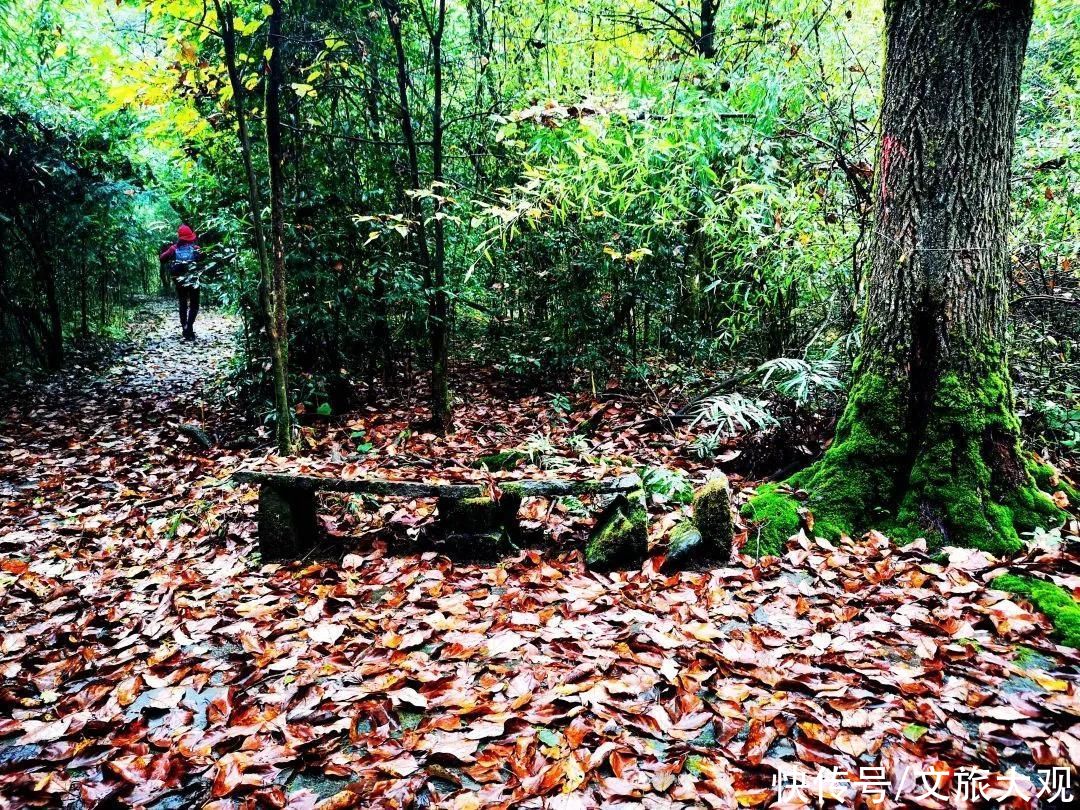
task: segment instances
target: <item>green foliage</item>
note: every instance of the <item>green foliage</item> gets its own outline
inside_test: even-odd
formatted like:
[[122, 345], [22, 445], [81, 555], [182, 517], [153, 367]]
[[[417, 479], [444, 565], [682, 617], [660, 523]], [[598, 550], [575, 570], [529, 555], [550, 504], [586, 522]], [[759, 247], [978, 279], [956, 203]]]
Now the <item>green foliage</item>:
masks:
[[733, 436], [745, 431], [767, 428], [777, 423], [774, 417], [767, 411], [763, 402], [759, 400], [752, 400], [739, 393], [714, 395], [704, 398], [697, 403], [697, 413], [694, 424], [712, 425], [719, 436]]
[[693, 500], [693, 487], [685, 473], [681, 471], [664, 467], [650, 467], [641, 471], [643, 487], [646, 493], [659, 495], [678, 503], [688, 504]]
[[490, 471], [503, 471], [516, 468], [524, 462], [528, 461], [530, 457], [528, 453], [520, 450], [506, 450], [480, 457], [475, 461], [473, 466], [486, 468]]
[[777, 358], [764, 362], [757, 370], [765, 372], [761, 385], [767, 387], [771, 380], [776, 391], [792, 399], [799, 405], [806, 405], [821, 393], [835, 392], [843, 388], [840, 363], [832, 357], [827, 357], [817, 360], [809, 360], [798, 358]]

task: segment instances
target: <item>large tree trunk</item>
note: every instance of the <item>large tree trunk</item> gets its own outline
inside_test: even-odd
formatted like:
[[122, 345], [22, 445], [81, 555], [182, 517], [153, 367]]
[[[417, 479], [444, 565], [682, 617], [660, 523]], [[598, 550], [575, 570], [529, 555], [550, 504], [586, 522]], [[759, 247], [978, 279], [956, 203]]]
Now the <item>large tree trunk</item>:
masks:
[[269, 0], [272, 11], [269, 24], [267, 44], [270, 50], [266, 90], [265, 128], [270, 180], [271, 248], [272, 273], [267, 298], [268, 332], [271, 344], [276, 417], [276, 441], [281, 454], [289, 453], [293, 449], [291, 415], [288, 399], [288, 344], [284, 242], [284, 183], [283, 172], [284, 154], [282, 146], [280, 115], [280, 89], [282, 84], [283, 10], [281, 0]]
[[[1022, 67], [1032, 15], [1032, 0], [886, 0], [887, 52], [875, 199], [876, 221], [861, 354], [852, 391], [833, 444], [819, 463], [791, 479], [791, 485], [807, 490], [818, 533], [829, 536], [878, 528], [901, 542], [923, 536], [933, 544], [967, 545], [1004, 555], [1022, 547], [1018, 531], [1058, 524], [1063, 515], [1035, 485], [1032, 475], [1044, 472], [1023, 457], [1005, 355], [1007, 303], [1009, 179]], [[752, 516], [772, 519], [771, 546], [796, 525], [795, 508], [776, 490], [765, 490], [748, 508]]]

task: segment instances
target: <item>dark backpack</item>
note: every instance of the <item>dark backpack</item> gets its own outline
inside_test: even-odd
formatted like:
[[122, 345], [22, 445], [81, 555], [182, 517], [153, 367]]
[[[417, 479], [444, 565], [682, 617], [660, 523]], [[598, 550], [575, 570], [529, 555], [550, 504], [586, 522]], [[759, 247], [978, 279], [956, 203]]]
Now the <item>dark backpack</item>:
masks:
[[177, 276], [191, 271], [194, 267], [196, 260], [196, 247], [194, 243], [188, 243], [184, 242], [176, 245], [170, 271], [172, 275]]

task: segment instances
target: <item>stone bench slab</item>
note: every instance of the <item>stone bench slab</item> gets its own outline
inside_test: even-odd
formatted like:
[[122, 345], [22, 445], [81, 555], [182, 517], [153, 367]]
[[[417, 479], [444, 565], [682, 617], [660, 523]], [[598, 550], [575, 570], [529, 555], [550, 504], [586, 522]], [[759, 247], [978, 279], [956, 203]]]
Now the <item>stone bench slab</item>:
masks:
[[[349, 479], [335, 477], [249, 471], [233, 473], [232, 479], [240, 483], [254, 484], [260, 487], [258, 522], [259, 544], [264, 560], [299, 558], [316, 547], [319, 535], [315, 495], [319, 492], [338, 492], [382, 497], [435, 498], [448, 502], [490, 498], [491, 488], [488, 484], [468, 483], [438, 483], [381, 479], [373, 477]], [[606, 494], [625, 495], [637, 492], [643, 485], [636, 473], [591, 480], [553, 479], [498, 480], [493, 482], [498, 488], [506, 522], [512, 524], [521, 499], [533, 497], [550, 498]]]

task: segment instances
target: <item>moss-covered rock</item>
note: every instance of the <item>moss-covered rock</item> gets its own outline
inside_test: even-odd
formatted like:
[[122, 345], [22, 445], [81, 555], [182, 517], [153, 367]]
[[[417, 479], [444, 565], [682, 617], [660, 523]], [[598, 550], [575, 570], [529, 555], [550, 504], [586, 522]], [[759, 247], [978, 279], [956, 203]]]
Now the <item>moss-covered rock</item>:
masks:
[[1080, 604], [1063, 588], [1053, 583], [1030, 577], [1023, 577], [1009, 574], [995, 578], [991, 583], [991, 587], [1024, 597], [1049, 618], [1054, 627], [1056, 636], [1062, 644], [1080, 649]]
[[648, 555], [648, 518], [643, 491], [639, 490], [627, 496], [619, 496], [600, 518], [586, 545], [585, 560], [589, 568], [599, 571], [608, 571], [623, 568], [639, 567]]
[[472, 466], [476, 468], [486, 468], [490, 471], [506, 471], [514, 469], [529, 460], [529, 453], [520, 450], [510, 449], [479, 457], [474, 461]]
[[694, 522], [701, 535], [706, 553], [712, 558], [723, 561], [730, 559], [733, 537], [733, 523], [731, 509], [731, 492], [727, 478], [721, 475], [712, 478], [694, 492], [692, 503]]
[[729, 561], [731, 555], [733, 536], [733, 525], [730, 488], [726, 477], [721, 475], [711, 479], [692, 493], [693, 517], [675, 525], [669, 535], [668, 548], [663, 567], [665, 572], [683, 569], [696, 563], [704, 564]]
[[1044, 492], [1054, 495], [1059, 492], [1063, 494], [1068, 503], [1057, 505], [1075, 511], [1080, 505], [1080, 491], [1053, 466], [1034, 456], [1029, 462], [1029, 469], [1038, 488]]
[[675, 525], [669, 533], [667, 551], [662, 569], [666, 573], [681, 570], [703, 559], [706, 555], [703, 549], [704, 544], [701, 533], [695, 524], [693, 520], [683, 520]]

